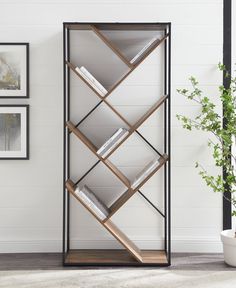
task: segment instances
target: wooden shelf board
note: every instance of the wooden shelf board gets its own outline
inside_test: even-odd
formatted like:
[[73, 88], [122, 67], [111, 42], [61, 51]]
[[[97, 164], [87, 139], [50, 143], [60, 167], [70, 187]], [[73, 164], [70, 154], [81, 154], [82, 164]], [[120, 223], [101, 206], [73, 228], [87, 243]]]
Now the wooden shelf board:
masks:
[[104, 224], [103, 222], [104, 227], [106, 227], [109, 232], [128, 250], [139, 262], [142, 262], [142, 257], [141, 257], [139, 248], [118, 228], [109, 218]]
[[[149, 111], [138, 120], [133, 126], [105, 99], [127, 78], [127, 77], [138, 65], [142, 63], [146, 57], [160, 45], [169, 35], [170, 34], [167, 34], [159, 41], [156, 43], [155, 41], [154, 43], [151, 47], [141, 58], [134, 66], [132, 64], [132, 68], [113, 85], [105, 96], [101, 96], [81, 75], [75, 70], [76, 67], [71, 63], [67, 61], [66, 62], [66, 63], [79, 78], [91, 89], [119, 118], [127, 124], [130, 128], [135, 127], [134, 131], [139, 126], [166, 100], [167, 95], [165, 95], [152, 107], [151, 107]], [[99, 31], [95, 30], [100, 34], [98, 35], [102, 35], [101, 37], [104, 37], [103, 36]], [[96, 27], [92, 28], [96, 29]], [[109, 43], [111, 42], [106, 42]]]
[[149, 180], [164, 164], [168, 159], [168, 156], [165, 154], [164, 153], [162, 157], [160, 157], [160, 164], [149, 174], [148, 175], [135, 189], [130, 188], [124, 193], [109, 207], [110, 213], [107, 219], [108, 219], [118, 211], [133, 195]]
[[167, 154], [163, 154], [161, 158], [160, 156], [160, 164], [149, 174], [148, 175], [134, 190], [134, 192], [137, 192], [151, 177], [164, 165], [166, 161], [168, 161], [169, 158]]
[[79, 129], [75, 127], [73, 123], [70, 121], [68, 121], [67, 124], [67, 126], [71, 132], [72, 132], [87, 146], [91, 151], [97, 155], [97, 153], [96, 152], [98, 148], [82, 133]]
[[107, 159], [103, 160], [105, 159], [101, 158], [103, 163], [120, 179], [126, 186], [128, 189], [130, 186], [130, 182], [128, 178], [115, 166], [112, 162]]
[[140, 263], [134, 258], [125, 250], [103, 249], [82, 249], [84, 250], [78, 249], [70, 250], [66, 255], [65, 260], [65, 264], [73, 265], [80, 264], [119, 264], [135, 265], [150, 264], [163, 265], [167, 265], [168, 263], [165, 251], [159, 250], [142, 250], [141, 253], [143, 260], [143, 264]]
[[100, 219], [93, 211], [93, 210], [84, 203], [76, 194], [74, 188], [75, 186], [72, 180], [68, 179], [66, 182], [66, 187], [71, 194], [95, 217], [95, 219], [103, 225], [119, 242], [140, 262], [142, 262], [142, 258], [140, 255], [140, 250], [118, 227], [109, 219], [105, 222]]
[[133, 196], [135, 192], [131, 189], [129, 189], [121, 195], [109, 208], [110, 210], [110, 215], [109, 213], [108, 218], [112, 217], [112, 215], [116, 213], [129, 199]]
[[126, 186], [128, 189], [130, 186], [130, 182], [128, 178], [113, 164], [107, 159], [104, 159], [99, 155], [97, 153], [98, 148], [77, 128], [74, 125], [71, 121], [67, 121], [67, 126], [71, 132], [72, 132], [89, 148], [99, 159], [102, 162], [121, 180]]
[[159, 250], [142, 250], [141, 253], [142, 259], [142, 263], [155, 264], [153, 263], [168, 264], [168, 262], [165, 251]]
[[165, 31], [165, 30], [167, 27], [167, 25], [164, 26], [163, 24], [155, 23], [114, 23], [99, 23], [95, 25], [101, 30], [123, 30], [128, 31], [126, 30], [133, 31], [139, 30], [142, 31]]
[[169, 37], [169, 34], [166, 34], [163, 38], [159, 39], [156, 40], [144, 53], [140, 55], [140, 57], [132, 64], [134, 65], [133, 69], [134, 69], [148, 57], [155, 49]]
[[169, 23], [161, 23], [112, 23], [80, 23], [74, 22], [76, 23], [72, 23], [68, 22], [70, 23], [65, 23], [65, 27], [70, 29], [73, 30], [91, 30], [90, 24], [91, 25], [95, 25], [97, 26], [99, 30], [122, 30], [126, 31], [128, 30], [133, 31], [137, 30], [144, 31], [163, 31], [167, 28], [168, 24]]
[[83, 77], [75, 70], [76, 67], [71, 63], [67, 61], [66, 62], [66, 63], [71, 70], [93, 91], [105, 104], [106, 102], [106, 104], [120, 119], [130, 127], [132, 126], [115, 108], [105, 99], [110, 93], [111, 91], [109, 90], [107, 94], [104, 96], [100, 95]]
[[84, 202], [83, 201], [80, 197], [79, 198], [75, 192], [75, 188], [74, 190], [75, 185], [72, 180], [68, 179], [66, 182], [66, 187], [69, 192], [86, 208], [103, 226], [103, 221], [94, 213], [92, 209], [90, 209], [90, 207]]
[[122, 119], [127, 125], [132, 126], [110, 105], [106, 100], [107, 97], [124, 81], [128, 76], [128, 75], [132, 73], [134, 69], [135, 69], [145, 60], [147, 56], [159, 46], [169, 35], [168, 33], [167, 35], [163, 37], [160, 41], [156, 43], [156, 42], [151, 46], [152, 48], [147, 51], [149, 52], [144, 53], [144, 54], [140, 59], [135, 65], [129, 64], [132, 65], [132, 68], [125, 74], [109, 89], [108, 93], [104, 96], [103, 96], [96, 91], [75, 69], [76, 67], [71, 63], [67, 61], [65, 62], [68, 66], [84, 83], [102, 100]]
[[109, 158], [109, 156], [115, 152], [126, 140], [127, 139], [133, 134], [133, 130], [132, 132], [128, 131], [129, 132], [115, 147], [103, 158], [105, 159]]
[[129, 131], [129, 132], [125, 138], [109, 153], [108, 154], [104, 159], [110, 158], [108, 157], [115, 152], [123, 142], [131, 136], [146, 120], [147, 119], [161, 106], [168, 97], [168, 95], [164, 95], [139, 119], [134, 125], [132, 125]]
[[110, 42], [99, 30], [95, 25], [91, 25], [91, 28], [96, 35], [113, 51], [129, 68], [132, 68], [133, 66], [134, 65], [130, 63], [128, 59], [126, 59], [126, 58], [117, 47], [114, 46], [113, 43]]
[[164, 102], [168, 97], [168, 95], [165, 95], [161, 97], [147, 112], [133, 125], [132, 129], [135, 130], [139, 128], [139, 126], [141, 126], [145, 121], [145, 120], [151, 116]]
[[110, 88], [108, 92], [104, 97], [105, 100], [121, 83], [128, 77], [129, 73], [130, 74], [146, 59], [149, 55], [150, 54], [164, 41], [168, 38], [169, 34], [166, 34], [159, 42], [155, 41], [153, 45], [151, 45], [151, 48], [145, 53], [138, 59], [140, 60], [136, 62], [138, 63], [133, 64], [133, 67], [125, 74]]
[[103, 96], [92, 87], [86, 79], [81, 76], [76, 70], [75, 68], [76, 68], [73, 64], [67, 61], [66, 62], [66, 63], [71, 70], [87, 85], [102, 101], [104, 98], [104, 96]]

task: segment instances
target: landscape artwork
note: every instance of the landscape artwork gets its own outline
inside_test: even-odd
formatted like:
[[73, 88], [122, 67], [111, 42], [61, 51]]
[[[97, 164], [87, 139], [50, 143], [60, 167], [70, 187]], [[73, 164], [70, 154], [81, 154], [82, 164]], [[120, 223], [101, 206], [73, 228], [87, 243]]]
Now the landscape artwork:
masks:
[[29, 43], [0, 43], [0, 98], [28, 98], [29, 96], [28, 90], [29, 86], [28, 82], [29, 78], [28, 71]]
[[0, 159], [28, 159], [28, 146], [29, 138], [28, 134], [29, 134], [28, 114], [29, 106], [27, 105], [0, 105]]
[[1, 113], [0, 116], [0, 151], [20, 151], [21, 149], [21, 114], [19, 113]]
[[0, 90], [20, 90], [20, 65], [19, 52], [18, 54], [16, 50], [15, 52], [0, 52]]

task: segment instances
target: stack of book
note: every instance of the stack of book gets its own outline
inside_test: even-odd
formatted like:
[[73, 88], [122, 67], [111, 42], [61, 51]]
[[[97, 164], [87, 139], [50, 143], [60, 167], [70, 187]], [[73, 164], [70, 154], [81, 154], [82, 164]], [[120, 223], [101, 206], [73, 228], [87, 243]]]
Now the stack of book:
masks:
[[156, 159], [152, 161], [147, 165], [146, 165], [142, 171], [138, 174], [137, 175], [134, 180], [131, 186], [132, 189], [135, 189], [149, 174], [150, 176], [150, 173], [154, 171], [159, 165], [160, 164], [159, 159]]
[[105, 157], [127, 136], [126, 135], [129, 133], [127, 129], [123, 128], [119, 128], [102, 146], [98, 149], [97, 154], [104, 158]]
[[104, 220], [109, 214], [109, 210], [96, 196], [85, 184], [81, 189], [78, 185], [76, 189], [75, 188], [75, 193], [81, 200], [84, 203], [96, 214], [99, 219]]
[[152, 38], [140, 51], [140, 52], [133, 57], [130, 62], [131, 63], [133, 64], [149, 47], [157, 40], [159, 39], [156, 37]]
[[79, 67], [81, 68], [77, 67], [74, 69], [92, 86], [100, 95], [104, 97], [108, 92], [96, 78], [83, 66]]

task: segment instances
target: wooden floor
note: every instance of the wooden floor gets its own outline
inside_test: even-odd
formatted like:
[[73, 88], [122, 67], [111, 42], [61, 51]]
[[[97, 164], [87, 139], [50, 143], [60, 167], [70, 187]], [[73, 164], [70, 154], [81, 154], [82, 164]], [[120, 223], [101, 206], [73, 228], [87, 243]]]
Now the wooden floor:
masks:
[[[98, 269], [102, 268], [100, 266], [87, 268], [70, 266], [63, 267], [62, 262], [62, 253], [20, 253], [16, 254], [12, 253], [10, 254], [4, 253], [6, 254], [0, 254], [0, 271], [19, 270], [63, 270], [86, 269]], [[172, 263], [170, 267], [165, 267], [160, 269], [176, 270], [205, 271], [235, 271], [235, 269], [226, 265], [223, 260], [223, 254], [191, 253], [174, 253], [172, 256]], [[111, 267], [106, 269], [113, 269], [112, 264]], [[159, 269], [157, 268], [151, 268], [154, 269]], [[123, 269], [127, 269], [126, 267]]]
[[130, 264], [132, 265], [136, 264], [157, 264], [163, 265], [167, 264], [167, 260], [166, 255], [164, 251], [155, 251], [151, 250], [141, 251], [142, 263], [139, 262], [129, 253], [125, 250], [71, 250], [67, 255], [65, 260], [66, 264], [76, 264], [83, 263], [87, 264], [91, 263], [108, 264]]

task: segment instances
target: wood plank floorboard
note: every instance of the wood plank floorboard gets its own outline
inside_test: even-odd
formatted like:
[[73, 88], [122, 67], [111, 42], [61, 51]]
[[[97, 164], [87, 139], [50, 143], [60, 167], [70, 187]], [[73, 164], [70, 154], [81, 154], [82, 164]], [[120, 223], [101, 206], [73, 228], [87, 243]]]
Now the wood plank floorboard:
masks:
[[[62, 253], [12, 253], [10, 254], [4, 253], [0, 255], [0, 271], [13, 270], [61, 270], [84, 269], [114, 269], [114, 267], [72, 267], [74, 266], [66, 267], [62, 266]], [[222, 254], [190, 253], [174, 253], [172, 257], [172, 265], [169, 267], [164, 267], [160, 268], [156, 267], [143, 267], [131, 268], [134, 269], [157, 269], [180, 270], [197, 270], [201, 271], [205, 270], [214, 271], [235, 271], [235, 268], [230, 267], [224, 263]], [[130, 268], [124, 267], [125, 270]], [[117, 269], [122, 269], [119, 266]]]

